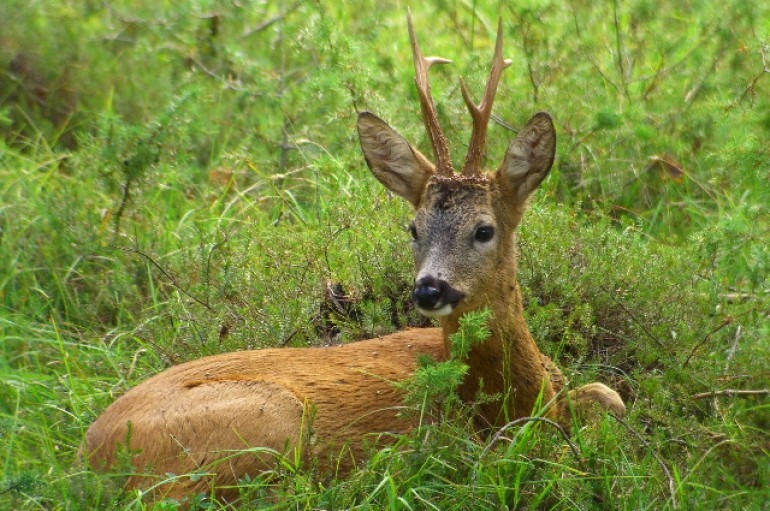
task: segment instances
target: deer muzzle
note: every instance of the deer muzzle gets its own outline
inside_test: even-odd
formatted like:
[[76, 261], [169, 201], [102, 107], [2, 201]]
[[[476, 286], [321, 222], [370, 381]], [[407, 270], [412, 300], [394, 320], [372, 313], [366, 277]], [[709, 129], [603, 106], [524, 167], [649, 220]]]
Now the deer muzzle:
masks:
[[439, 317], [447, 315], [452, 312], [459, 302], [465, 297], [465, 293], [457, 290], [444, 280], [429, 276], [420, 277], [416, 282], [412, 297], [420, 313], [429, 317]]

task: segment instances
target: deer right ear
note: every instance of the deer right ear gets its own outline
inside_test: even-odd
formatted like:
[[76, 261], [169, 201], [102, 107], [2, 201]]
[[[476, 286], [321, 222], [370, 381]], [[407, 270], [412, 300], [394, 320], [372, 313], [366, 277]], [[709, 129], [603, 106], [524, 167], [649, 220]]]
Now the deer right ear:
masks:
[[515, 205], [523, 205], [532, 192], [537, 188], [550, 171], [555, 158], [556, 134], [552, 119], [546, 112], [540, 112], [531, 118], [508, 148], [503, 162], [497, 173], [497, 177], [503, 189], [503, 195]]
[[366, 111], [359, 114], [357, 126], [361, 145], [368, 166], [376, 178], [392, 192], [408, 200], [414, 207], [418, 207], [426, 182], [435, 172], [435, 167], [429, 162], [425, 156], [415, 149], [383, 120], [371, 113]]

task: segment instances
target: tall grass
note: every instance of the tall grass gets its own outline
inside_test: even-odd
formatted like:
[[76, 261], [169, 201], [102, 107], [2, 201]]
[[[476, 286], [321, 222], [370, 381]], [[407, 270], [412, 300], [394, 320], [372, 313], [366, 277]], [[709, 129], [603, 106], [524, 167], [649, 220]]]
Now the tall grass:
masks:
[[[89, 423], [119, 394], [173, 363], [231, 350], [355, 340], [425, 323], [408, 304], [412, 270], [404, 227], [410, 211], [385, 193], [365, 169], [353, 128], [356, 111], [370, 108], [425, 150], [402, 5], [366, 1], [353, 6], [274, 2], [208, 3], [57, 2], [39, 3], [10, 0], [0, 6], [0, 485], [0, 509], [175, 509], [175, 502], [154, 503], [122, 487], [129, 465], [109, 474], [95, 474], [78, 463], [77, 452]], [[455, 60], [432, 77], [440, 117], [458, 160], [471, 129], [457, 82], [464, 75], [473, 91], [483, 88], [498, 14], [504, 17], [507, 54], [515, 58], [497, 94], [487, 162], [492, 169], [515, 131], [534, 111], [549, 110], [559, 132], [558, 162], [525, 220], [520, 237], [520, 272], [529, 323], [540, 345], [578, 384], [599, 379], [618, 389], [630, 407], [626, 420], [605, 417], [594, 429], [575, 429], [569, 440], [547, 422], [524, 421], [488, 438], [477, 437], [462, 406], [377, 451], [345, 480], [332, 480], [290, 460], [242, 484], [241, 509], [762, 509], [770, 499], [768, 384], [770, 276], [770, 149], [769, 7], [761, 2], [629, 2], [431, 2], [412, 9], [425, 51]], [[355, 315], [328, 311], [327, 286], [338, 284], [357, 303]], [[193, 505], [220, 508], [203, 496]]]

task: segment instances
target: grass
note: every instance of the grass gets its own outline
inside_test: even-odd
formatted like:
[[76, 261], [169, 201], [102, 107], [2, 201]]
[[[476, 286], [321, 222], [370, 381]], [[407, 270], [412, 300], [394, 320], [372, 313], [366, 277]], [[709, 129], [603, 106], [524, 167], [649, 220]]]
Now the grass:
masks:
[[[26, 2], [11, 0], [0, 6], [0, 423], [0, 509], [175, 509], [175, 502], [152, 503], [122, 488], [127, 466], [113, 474], [92, 474], [76, 462], [86, 428], [110, 402], [134, 385], [174, 363], [225, 351], [286, 344], [301, 346], [366, 338], [424, 322], [409, 306], [408, 207], [389, 198], [364, 167], [353, 128], [357, 109], [371, 109], [426, 151], [401, 5], [363, 1], [354, 8], [305, 2], [175, 3]], [[514, 4], [436, 1], [413, 9], [425, 52], [453, 59], [454, 64], [436, 70], [433, 87], [443, 125], [456, 152], [466, 145], [470, 126], [457, 81], [463, 75], [474, 92], [483, 88], [498, 14], [504, 17], [507, 54], [515, 58], [498, 91], [488, 153], [491, 168], [517, 129], [537, 110], [551, 111], [559, 133], [557, 164], [521, 227], [520, 272], [529, 323], [539, 344], [577, 384], [601, 379], [619, 390], [630, 407], [623, 422], [609, 417], [567, 439], [545, 422], [515, 424], [494, 443], [475, 438], [464, 408], [397, 440], [344, 480], [328, 480], [290, 460], [242, 485], [242, 509], [765, 509], [770, 497], [770, 411], [767, 394], [729, 395], [720, 390], [767, 390], [770, 329], [770, 151], [765, 143], [770, 133], [770, 12], [762, 2], [680, 2], [632, 0], [601, 5], [528, 0]], [[327, 283], [338, 283], [358, 301], [356, 314], [330, 314], [325, 300]], [[199, 507], [220, 507], [202, 499]]]

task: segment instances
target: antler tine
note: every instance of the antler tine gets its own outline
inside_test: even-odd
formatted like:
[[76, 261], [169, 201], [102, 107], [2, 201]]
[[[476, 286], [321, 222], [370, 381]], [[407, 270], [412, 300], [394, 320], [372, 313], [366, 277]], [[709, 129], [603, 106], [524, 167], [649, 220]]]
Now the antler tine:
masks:
[[428, 74], [429, 68], [434, 64], [450, 63], [452, 61], [438, 57], [423, 57], [416, 38], [411, 17], [411, 11], [408, 10], [408, 27], [415, 67], [415, 80], [417, 85], [423, 119], [433, 148], [437, 167], [437, 174], [451, 176], [454, 172], [447, 140], [440, 127], [437, 113], [431, 93]]
[[488, 79], [483, 99], [479, 105], [475, 104], [471, 97], [464, 80], [461, 79], [461, 87], [463, 98], [473, 119], [473, 130], [463, 169], [462, 174], [468, 176], [478, 175], [480, 173], [486, 141], [487, 130], [497, 89], [503, 70], [513, 62], [502, 57], [503, 35], [503, 29], [502, 18], [500, 18], [498, 24], [497, 38], [491, 73]]

